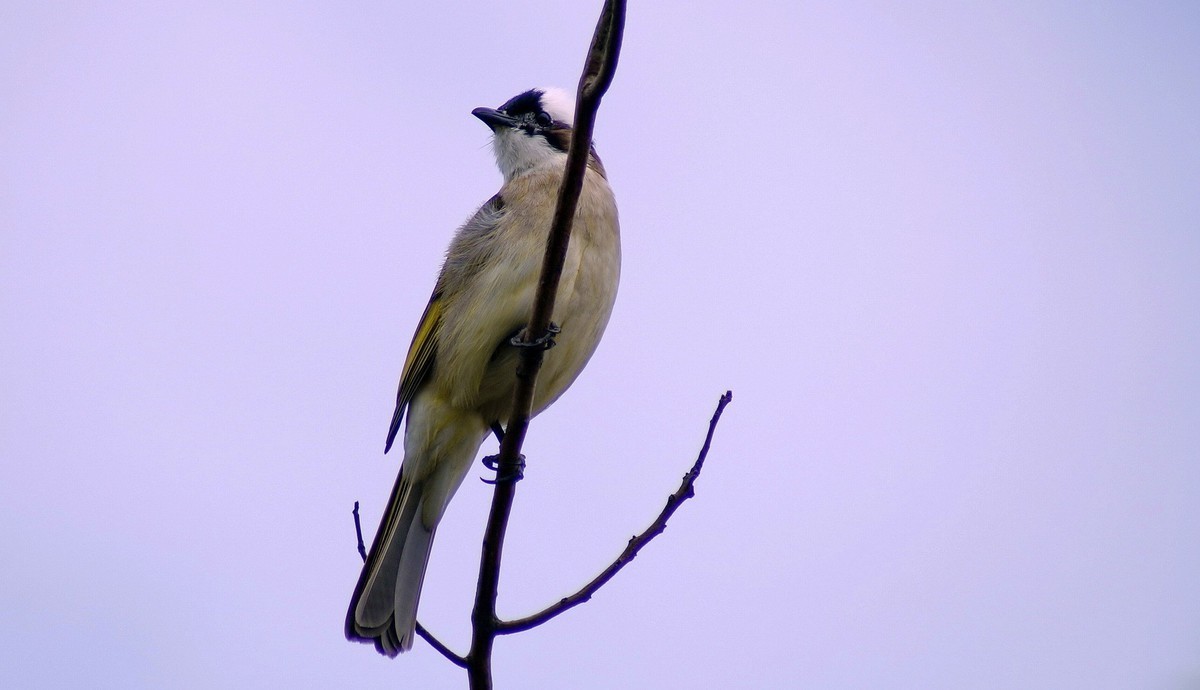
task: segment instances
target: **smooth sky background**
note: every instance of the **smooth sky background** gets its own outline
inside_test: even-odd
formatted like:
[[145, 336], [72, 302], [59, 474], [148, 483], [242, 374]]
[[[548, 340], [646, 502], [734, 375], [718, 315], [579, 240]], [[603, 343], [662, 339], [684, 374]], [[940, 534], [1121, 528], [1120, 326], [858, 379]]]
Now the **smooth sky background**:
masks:
[[[510, 618], [534, 611], [590, 580], [655, 514], [693, 460], [719, 394], [734, 391], [696, 495], [649, 548], [590, 603], [537, 630], [497, 642], [495, 681], [502, 688], [1200, 688], [1200, 5], [1193, 3], [631, 3], [620, 70], [600, 113], [595, 138], [621, 205], [625, 259], [621, 293], [603, 345], [573, 390], [532, 425], [507, 546], [499, 611]], [[0, 16], [0, 687], [465, 687], [465, 675], [423, 644], [395, 661], [342, 639], [344, 612], [360, 567], [349, 510], [360, 499], [369, 539], [401, 458], [381, 454], [402, 360], [453, 230], [499, 187], [486, 128], [469, 113], [536, 85], [575, 86], [600, 3], [6, 2]], [[464, 484], [439, 532], [419, 618], [454, 648], [464, 651], [488, 492], [482, 467]]]

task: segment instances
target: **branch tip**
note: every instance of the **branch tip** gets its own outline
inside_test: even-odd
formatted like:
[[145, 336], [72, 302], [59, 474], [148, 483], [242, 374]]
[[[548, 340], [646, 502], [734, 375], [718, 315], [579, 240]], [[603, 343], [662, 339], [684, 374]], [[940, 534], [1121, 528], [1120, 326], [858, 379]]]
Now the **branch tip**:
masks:
[[367, 557], [365, 544], [363, 539], [359, 511], [359, 503], [356, 499], [352, 512], [354, 520], [357, 542], [357, 548], [361, 558], [365, 564]]
[[635, 558], [642, 548], [657, 536], [665, 531], [669, 519], [683, 502], [694, 495], [693, 485], [697, 479], [710, 448], [715, 428], [725, 407], [733, 398], [728, 390], [721, 398], [709, 425], [705, 440], [692, 470], [685, 474], [679, 488], [668, 497], [666, 505], [649, 527], [640, 534], [631, 537], [624, 549], [612, 563], [595, 578], [575, 593], [562, 599], [558, 603], [530, 616], [512, 621], [500, 621], [496, 623], [496, 633], [501, 634], [510, 634], [527, 630], [542, 624], [572, 608], [586, 602], [627, 564]]

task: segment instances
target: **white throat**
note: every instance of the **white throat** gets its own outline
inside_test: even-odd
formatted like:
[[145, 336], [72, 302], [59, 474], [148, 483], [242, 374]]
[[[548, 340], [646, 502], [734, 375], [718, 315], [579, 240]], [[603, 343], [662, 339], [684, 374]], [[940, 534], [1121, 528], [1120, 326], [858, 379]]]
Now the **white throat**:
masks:
[[543, 136], [531, 136], [520, 130], [503, 129], [493, 136], [493, 147], [497, 163], [506, 183], [525, 172], [551, 163], [565, 168], [566, 154], [550, 145]]

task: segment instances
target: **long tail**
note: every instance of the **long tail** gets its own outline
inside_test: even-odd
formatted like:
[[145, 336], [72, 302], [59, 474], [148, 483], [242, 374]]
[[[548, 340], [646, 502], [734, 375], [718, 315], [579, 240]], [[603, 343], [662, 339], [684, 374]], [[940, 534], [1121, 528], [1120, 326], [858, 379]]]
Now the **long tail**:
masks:
[[350, 604], [345, 625], [345, 633], [348, 640], [374, 643], [378, 651], [391, 657], [411, 648], [414, 640], [417, 607], [436, 526], [426, 526], [421, 518], [424, 492], [422, 483], [406, 482], [402, 471], [396, 482], [389, 503], [373, 542]]

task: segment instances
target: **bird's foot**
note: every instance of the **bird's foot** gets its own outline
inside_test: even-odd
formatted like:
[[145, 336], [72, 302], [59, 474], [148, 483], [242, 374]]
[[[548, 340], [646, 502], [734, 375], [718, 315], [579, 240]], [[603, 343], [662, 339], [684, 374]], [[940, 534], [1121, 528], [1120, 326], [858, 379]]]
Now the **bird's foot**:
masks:
[[522, 454], [518, 456], [515, 471], [501, 475], [499, 473], [500, 469], [499, 464], [499, 455], [495, 455], [487, 456], [482, 459], [482, 463], [490, 470], [497, 472], [497, 477], [493, 479], [480, 478], [484, 483], [493, 485], [504, 482], [514, 482], [519, 481], [524, 478], [524, 470], [526, 465], [525, 456]]
[[530, 342], [523, 341], [523, 332], [510, 339], [510, 344], [516, 347], [525, 347], [540, 348], [547, 351], [556, 345], [555, 336], [561, 332], [561, 328], [556, 324], [551, 322], [548, 326], [545, 334]]

